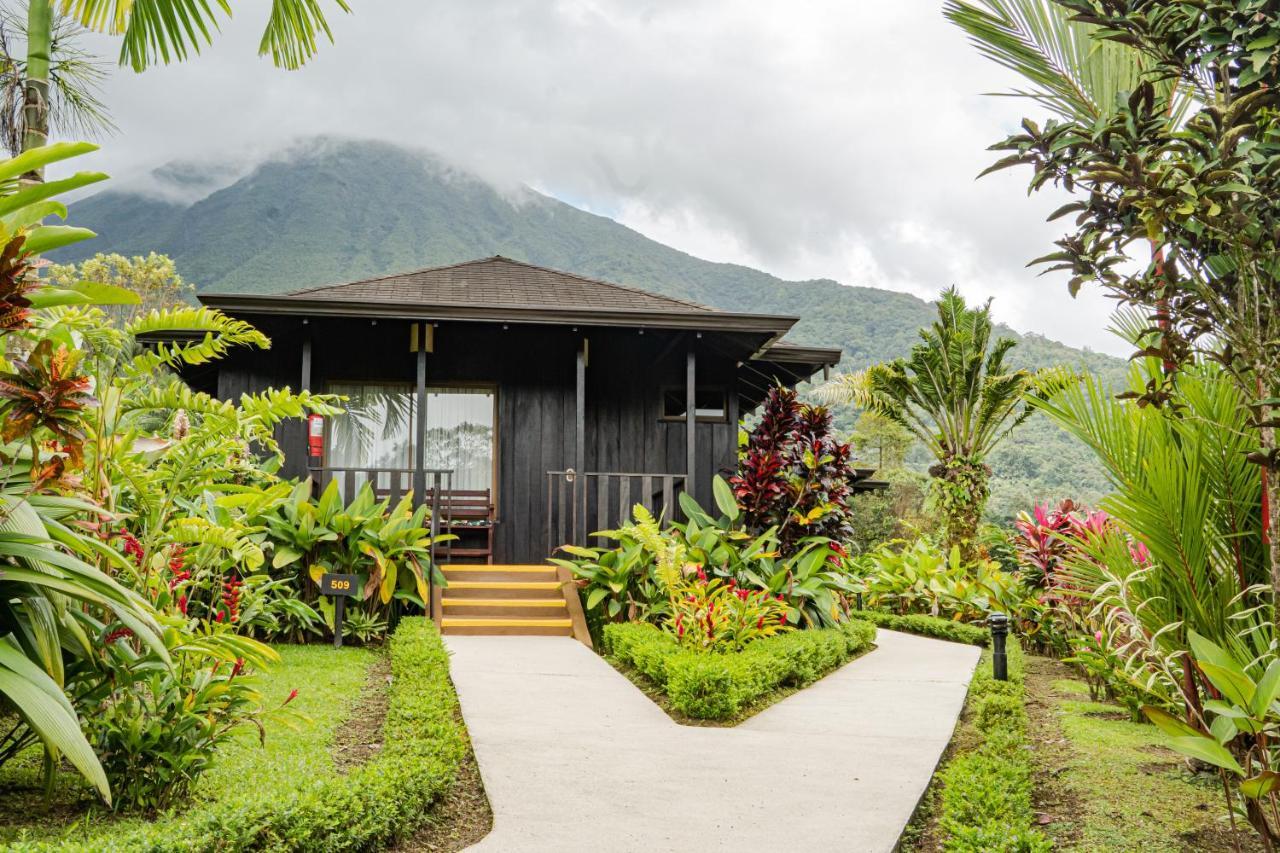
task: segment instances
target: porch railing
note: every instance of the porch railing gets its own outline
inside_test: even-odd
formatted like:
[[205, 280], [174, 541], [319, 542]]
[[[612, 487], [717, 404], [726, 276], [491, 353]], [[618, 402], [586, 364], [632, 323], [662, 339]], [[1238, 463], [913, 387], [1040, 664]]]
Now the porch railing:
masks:
[[[679, 493], [685, 489], [686, 474], [668, 474], [612, 472], [577, 472], [569, 470], [547, 472], [545, 517], [548, 549], [552, 554], [564, 544], [587, 545], [590, 534], [596, 531], [616, 528], [632, 520], [632, 508], [637, 504], [644, 506], [662, 523], [675, 518]], [[608, 541], [598, 537], [599, 545]]]
[[[369, 482], [377, 500], [389, 498], [392, 507], [412, 491], [416, 468], [314, 467], [308, 470], [318, 492], [322, 491], [336, 479], [345, 502], [350, 502], [365, 482]], [[415, 509], [425, 504], [429, 506], [431, 543], [428, 556], [433, 567], [437, 564], [437, 548], [435, 540], [439, 533], [443, 513], [447, 522], [450, 503], [442, 498], [452, 490], [454, 470], [450, 469], [425, 469], [425, 486], [422, 494], [414, 496], [413, 505]], [[437, 615], [433, 612], [435, 593], [432, 572], [427, 572], [428, 599], [425, 603], [428, 617], [434, 619]], [[446, 553], [449, 549], [449, 543], [445, 543]]]

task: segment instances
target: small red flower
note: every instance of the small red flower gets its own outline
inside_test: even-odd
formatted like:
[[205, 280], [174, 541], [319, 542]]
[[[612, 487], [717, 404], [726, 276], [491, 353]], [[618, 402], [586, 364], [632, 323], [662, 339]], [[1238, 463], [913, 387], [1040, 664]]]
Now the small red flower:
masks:
[[244, 665], [244, 659], [238, 657], [236, 660], [229, 678], [233, 679], [242, 672]]
[[112, 631], [105, 637], [105, 643], [109, 644], [119, 639], [133, 636], [132, 630], [126, 627], [122, 627]]
[[757, 630], [762, 629], [764, 624], [765, 619], [764, 615], [761, 615], [758, 620], [756, 626]]
[[296, 698], [298, 694], [298, 689], [294, 688], [287, 697], [282, 704], [282, 707], [288, 704]]
[[215, 615], [214, 620], [215, 622], [222, 623], [225, 618], [225, 613], [220, 609]]
[[180, 611], [184, 616], [187, 615], [188, 609], [188, 601], [187, 596], [183, 595], [178, 598], [177, 605]]

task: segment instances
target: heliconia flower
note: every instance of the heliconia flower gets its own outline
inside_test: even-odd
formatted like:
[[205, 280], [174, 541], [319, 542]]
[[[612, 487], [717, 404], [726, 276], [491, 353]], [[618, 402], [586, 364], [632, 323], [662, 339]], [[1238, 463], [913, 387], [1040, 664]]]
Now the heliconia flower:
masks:
[[1140, 566], [1146, 566], [1151, 560], [1151, 555], [1149, 550], [1145, 544], [1140, 541], [1134, 541], [1130, 546], [1129, 551], [1132, 559]]
[[296, 698], [299, 692], [297, 688], [294, 688], [283, 702], [282, 707], [288, 704]]
[[225, 614], [222, 610], [218, 610], [215, 614], [214, 619], [215, 622], [222, 623], [225, 618]]

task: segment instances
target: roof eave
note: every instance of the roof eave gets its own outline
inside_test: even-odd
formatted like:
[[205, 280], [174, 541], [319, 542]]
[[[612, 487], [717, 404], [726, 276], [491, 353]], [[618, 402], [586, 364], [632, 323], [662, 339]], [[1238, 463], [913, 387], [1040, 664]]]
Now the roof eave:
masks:
[[779, 338], [797, 322], [798, 318], [788, 316], [711, 311], [699, 312], [632, 311], [566, 307], [533, 308], [450, 304], [424, 305], [384, 302], [343, 302], [332, 300], [233, 294], [208, 293], [197, 295], [202, 304], [230, 313], [309, 317], [342, 317], [445, 320], [553, 325], [614, 326], [703, 330], [707, 329], [764, 333]]
[[760, 360], [784, 364], [797, 364], [833, 367], [837, 365], [843, 356], [843, 351], [838, 348], [804, 347], [789, 345], [783, 347], [773, 346], [768, 347], [756, 357]]

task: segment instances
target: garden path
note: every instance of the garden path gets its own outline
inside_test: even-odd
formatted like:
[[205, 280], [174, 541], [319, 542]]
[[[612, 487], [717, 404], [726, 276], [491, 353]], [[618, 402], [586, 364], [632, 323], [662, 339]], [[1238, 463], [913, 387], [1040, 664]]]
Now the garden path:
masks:
[[977, 648], [881, 630], [876, 649], [731, 729], [677, 725], [625, 677], [580, 643], [568, 638], [492, 637], [447, 637], [453, 677], [494, 816], [493, 832], [472, 851], [808, 851], [813, 850], [892, 851], [951, 737], [979, 652]]

